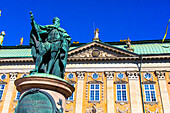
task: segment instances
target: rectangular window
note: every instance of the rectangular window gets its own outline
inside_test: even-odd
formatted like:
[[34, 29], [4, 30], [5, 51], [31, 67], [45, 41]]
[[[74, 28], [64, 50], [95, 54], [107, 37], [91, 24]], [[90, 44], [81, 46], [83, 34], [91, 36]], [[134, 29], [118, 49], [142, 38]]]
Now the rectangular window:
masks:
[[99, 101], [100, 99], [100, 84], [90, 84], [90, 100], [93, 101]]
[[0, 87], [0, 101], [2, 99], [3, 93], [5, 86], [5, 84], [1, 84]]
[[127, 101], [127, 97], [126, 84], [116, 84], [117, 94], [117, 101]]
[[[74, 91], [71, 96], [68, 98], [66, 99], [69, 100], [74, 100]], [[71, 85], [74, 87], [74, 84]]]
[[145, 95], [145, 99], [148, 103], [148, 101], [153, 102], [157, 101], [156, 100], [156, 96], [155, 87], [153, 84], [146, 84], [144, 85]]
[[20, 96], [20, 92], [17, 91], [16, 97], [15, 100], [19, 100]]

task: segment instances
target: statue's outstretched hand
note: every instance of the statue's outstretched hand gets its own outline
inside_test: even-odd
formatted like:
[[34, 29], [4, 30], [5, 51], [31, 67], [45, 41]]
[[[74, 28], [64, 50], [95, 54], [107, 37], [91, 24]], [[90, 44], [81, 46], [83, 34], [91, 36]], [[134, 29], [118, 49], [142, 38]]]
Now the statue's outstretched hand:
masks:
[[31, 20], [34, 20], [34, 17], [31, 11], [30, 10], [31, 17], [30, 15]]

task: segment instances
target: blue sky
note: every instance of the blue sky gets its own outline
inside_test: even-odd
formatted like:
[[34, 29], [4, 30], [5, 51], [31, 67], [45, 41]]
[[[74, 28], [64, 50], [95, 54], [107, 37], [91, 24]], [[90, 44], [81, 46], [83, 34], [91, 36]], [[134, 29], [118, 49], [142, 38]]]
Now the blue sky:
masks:
[[[104, 42], [116, 42], [122, 39], [126, 39], [128, 36], [132, 41], [145, 40], [153, 40], [162, 39], [164, 36], [167, 23], [170, 18], [170, 0], [0, 0], [0, 9], [2, 12], [0, 18], [0, 31], [5, 30], [6, 34], [3, 45], [6, 46], [14, 46], [20, 44], [20, 38], [24, 36], [24, 45], [29, 45], [29, 38], [31, 27], [30, 22], [30, 16], [29, 11], [33, 12], [36, 22], [41, 25], [45, 25], [52, 24], [52, 19], [57, 16], [61, 19], [61, 27], [65, 29], [72, 38], [72, 42], [75, 41], [79, 41], [80, 43], [84, 43], [91, 42], [94, 36], [94, 24], [95, 28], [99, 28], [99, 38]], [[166, 39], [170, 39], [170, 27], [168, 33]]]

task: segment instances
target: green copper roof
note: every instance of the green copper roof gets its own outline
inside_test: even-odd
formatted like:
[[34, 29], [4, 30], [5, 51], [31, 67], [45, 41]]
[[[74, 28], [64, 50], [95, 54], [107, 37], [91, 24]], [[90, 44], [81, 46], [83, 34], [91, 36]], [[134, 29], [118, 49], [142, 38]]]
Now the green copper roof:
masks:
[[[147, 44], [132, 44], [131, 47], [134, 51], [134, 53], [139, 54], [161, 54], [170, 53], [170, 43], [149, 43]], [[28, 57], [32, 57], [31, 52], [31, 48], [29, 47], [24, 47], [24, 46], [20, 48], [12, 47], [8, 47], [8, 46], [6, 47], [2, 47], [0, 50], [0, 58], [19, 58]], [[117, 47], [121, 49], [127, 50], [127, 46], [125, 45], [118, 45], [112, 44], [112, 46]], [[75, 49], [84, 45], [86, 45], [85, 42], [84, 44], [80, 44], [77, 46], [70, 47], [69, 50]], [[105, 44], [109, 45], [111, 44], [107, 43]]]
[[[134, 51], [134, 53], [141, 54], [159, 54], [170, 53], [170, 43], [154, 43], [150, 44], [137, 44], [131, 45], [131, 47]], [[126, 49], [127, 46], [125, 45], [116, 45], [116, 47], [118, 47], [122, 49]], [[115, 46], [114, 44], [113, 46]]]
[[[31, 49], [27, 48], [29, 49], [1, 49], [0, 52], [0, 58], [21, 58], [28, 57], [32, 57], [31, 53]], [[77, 47], [70, 47], [69, 51], [70, 50], [75, 48]]]
[[13, 57], [11, 58], [21, 57], [19, 58], [24, 57], [32, 57], [31, 53], [31, 49], [1, 49], [0, 52], [0, 58], [8, 58]]

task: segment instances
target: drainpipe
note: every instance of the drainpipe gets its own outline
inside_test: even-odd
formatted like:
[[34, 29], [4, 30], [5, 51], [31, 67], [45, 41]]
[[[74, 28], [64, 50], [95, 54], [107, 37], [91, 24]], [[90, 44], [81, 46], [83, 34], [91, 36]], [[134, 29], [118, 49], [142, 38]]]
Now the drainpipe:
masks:
[[140, 56], [140, 64], [139, 71], [140, 83], [141, 92], [142, 100], [143, 113], [145, 113], [144, 101], [143, 96], [142, 83], [141, 68], [142, 66], [142, 53]]

